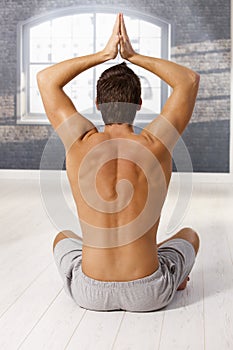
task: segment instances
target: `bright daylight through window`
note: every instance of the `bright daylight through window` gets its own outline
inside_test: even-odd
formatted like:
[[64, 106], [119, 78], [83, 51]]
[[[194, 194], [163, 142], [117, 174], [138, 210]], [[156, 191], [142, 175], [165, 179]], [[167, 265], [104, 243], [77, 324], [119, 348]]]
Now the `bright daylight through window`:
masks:
[[[104, 48], [115, 20], [115, 13], [89, 12], [84, 12], [76, 14], [73, 10], [73, 14], [69, 14], [53, 16], [29, 21], [21, 24], [20, 53], [19, 91], [18, 98], [18, 122], [47, 122], [37, 86], [36, 77], [37, 72], [60, 61], [74, 57], [90, 54]], [[168, 58], [169, 52], [169, 25], [163, 21], [153, 19], [153, 23], [145, 18], [140, 18], [134, 14], [126, 13], [125, 18], [129, 36], [135, 50], [145, 55]], [[119, 55], [116, 59], [89, 70], [81, 74], [65, 87], [65, 91], [70, 97], [78, 110], [97, 123], [101, 121], [100, 115], [95, 108], [96, 82], [102, 71], [115, 64], [123, 62]], [[128, 64], [141, 79], [142, 89], [143, 108], [138, 114], [137, 121], [149, 119], [151, 114], [159, 113], [163, 103], [167, 97], [167, 86], [151, 73], [139, 67]]]

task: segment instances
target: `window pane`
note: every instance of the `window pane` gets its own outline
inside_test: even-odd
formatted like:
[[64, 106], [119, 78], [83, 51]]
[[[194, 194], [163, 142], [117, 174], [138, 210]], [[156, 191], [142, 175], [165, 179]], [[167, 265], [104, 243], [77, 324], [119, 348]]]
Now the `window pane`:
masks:
[[38, 89], [34, 87], [31, 87], [30, 90], [30, 113], [41, 114], [45, 114], [44, 109], [40, 95]]
[[29, 37], [30, 35], [30, 62], [50, 62], [51, 60], [51, 28], [51, 23], [52, 22], [48, 21], [46, 22], [41, 24], [37, 26], [30, 28]]
[[147, 81], [150, 87], [155, 87], [160, 88], [161, 86], [161, 80], [154, 74], [140, 67], [137, 74], [138, 74], [141, 79], [141, 83], [143, 87], [146, 83], [147, 85], [146, 81]]
[[50, 21], [46, 21], [36, 26], [31, 27], [30, 30], [30, 39], [33, 40], [36, 38], [47, 38], [51, 33], [50, 34], [51, 29], [51, 25]]
[[[29, 108], [29, 113], [44, 113], [43, 107], [36, 83], [36, 73], [48, 65], [74, 57], [86, 55], [100, 50], [104, 48], [112, 31], [116, 18], [116, 14], [104, 13], [81, 13], [62, 16], [29, 28], [29, 54], [30, 62], [27, 62], [28, 66], [29, 86], [30, 91], [25, 94], [27, 99], [30, 95], [30, 99], [27, 103]], [[93, 68], [83, 73], [66, 86], [65, 90], [72, 100], [79, 111], [88, 110], [91, 114], [95, 109], [94, 101], [96, 93], [96, 84], [97, 80], [103, 71], [111, 66], [123, 62], [119, 54], [116, 59]], [[128, 33], [135, 51], [150, 56], [161, 57], [161, 46], [162, 28], [154, 24], [133, 16], [124, 16]], [[161, 101], [161, 83], [160, 79], [151, 73], [137, 66], [127, 63], [130, 68], [134, 70], [141, 80], [143, 104], [145, 109], [149, 113], [159, 112]]]
[[154, 37], [161, 38], [161, 28], [151, 23], [144, 21], [140, 21], [140, 36], [143, 37]]
[[73, 96], [72, 100], [78, 111], [82, 112], [88, 110], [91, 114], [93, 111], [93, 94], [92, 89], [91, 89], [84, 87], [82, 89], [78, 89], [77, 91], [73, 89], [72, 92], [71, 97], [73, 94]]
[[131, 40], [138, 39], [138, 38], [140, 35], [140, 20], [134, 17], [124, 16], [124, 18], [127, 29], [128, 36], [129, 36]]
[[65, 16], [63, 17], [57, 18], [53, 20], [52, 21], [52, 27], [51, 31], [53, 39], [54, 38], [63, 38], [63, 39], [71, 37], [72, 29], [72, 16]]
[[160, 88], [151, 88], [147, 99], [143, 99], [143, 95], [142, 98], [142, 107], [140, 111], [139, 110], [139, 115], [144, 114], [153, 114], [160, 113], [161, 97], [161, 92]]
[[108, 39], [109, 39], [110, 33], [112, 33], [113, 26], [115, 22], [116, 16], [115, 14], [111, 14], [97, 13], [96, 16], [96, 51], [99, 51], [103, 49], [107, 43]]
[[53, 37], [52, 40], [52, 49], [51, 47], [52, 55], [52, 62], [56, 63], [57, 62], [65, 60], [73, 57], [73, 50], [71, 44], [71, 38], [69, 37], [65, 38], [61, 38]]
[[92, 14], [86, 13], [88, 14], [74, 15], [73, 18], [73, 34], [72, 32], [73, 38], [73, 56], [82, 56], [93, 53], [94, 51], [94, 25], [93, 27], [94, 19], [93, 21], [94, 15]]
[[71, 56], [75, 57], [78, 56], [82, 56], [86, 55], [91, 54], [94, 52], [93, 39], [94, 41], [93, 36], [92, 37], [88, 37], [86, 38], [82, 37], [78, 38], [73, 38], [73, 42], [72, 47], [73, 55]]
[[76, 78], [71, 82], [65, 90], [68, 94], [74, 103], [77, 109], [81, 112], [88, 109], [88, 110], [91, 109], [91, 114], [93, 111], [93, 102], [94, 98], [93, 93], [93, 68], [82, 73]]
[[93, 32], [94, 26], [94, 17], [93, 13], [83, 13], [85, 14], [74, 15], [73, 18], [73, 37], [79, 37], [77, 38], [84, 37], [93, 37], [94, 30]]
[[97, 38], [102, 37], [109, 38], [109, 34], [113, 32], [112, 31], [116, 18], [116, 15], [114, 14], [102, 13], [97, 13], [96, 16], [96, 36]]
[[156, 57], [161, 57], [161, 39], [159, 38], [149, 37], [151, 38], [146, 37], [148, 38], [140, 38], [140, 52], [145, 55]]
[[51, 43], [49, 38], [37, 38], [33, 41], [31, 41], [30, 50], [30, 62], [35, 62], [33, 63], [40, 62], [51, 62]]

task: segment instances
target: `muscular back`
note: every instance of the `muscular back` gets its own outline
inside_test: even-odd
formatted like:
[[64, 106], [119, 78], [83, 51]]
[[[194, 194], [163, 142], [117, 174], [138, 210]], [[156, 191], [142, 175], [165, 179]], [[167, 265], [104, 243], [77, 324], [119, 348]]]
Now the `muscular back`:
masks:
[[161, 211], [166, 195], [171, 173], [171, 156], [161, 142], [145, 130], [139, 135], [129, 132], [121, 134], [113, 132], [103, 132], [99, 133], [96, 129], [92, 129], [78, 142], [73, 145], [67, 155], [67, 172], [81, 224], [83, 236], [83, 253], [82, 270], [90, 277], [102, 280], [127, 280], [140, 278], [155, 271], [158, 266], [156, 243], [156, 235]]

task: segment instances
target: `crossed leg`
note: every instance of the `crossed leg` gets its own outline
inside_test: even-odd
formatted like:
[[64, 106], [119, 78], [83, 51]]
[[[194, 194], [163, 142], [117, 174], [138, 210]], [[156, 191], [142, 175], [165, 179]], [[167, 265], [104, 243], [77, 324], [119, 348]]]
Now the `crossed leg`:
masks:
[[[199, 237], [197, 233], [192, 228], [186, 227], [187, 228], [183, 228], [174, 235], [158, 244], [157, 245], [158, 248], [164, 243], [173, 239], [177, 238], [181, 238], [186, 240], [192, 244], [194, 248], [195, 252], [196, 255], [199, 249]], [[53, 250], [58, 242], [63, 239], [68, 238], [74, 238], [80, 240], [81, 243], [82, 241], [81, 237], [80, 237], [73, 232], [69, 230], [65, 230], [63, 231], [58, 233], [55, 238], [53, 244]], [[177, 290], [181, 290], [185, 289], [188, 281], [189, 281], [189, 277], [187, 277], [180, 285]]]
[[82, 238], [77, 235], [72, 231], [68, 230], [64, 230], [60, 232], [56, 235], [56, 236], [53, 243], [53, 250], [54, 250], [57, 243], [61, 240], [67, 238], [74, 238], [80, 241], [81, 242], [82, 242]]
[[[169, 238], [158, 244], [157, 245], [158, 248], [164, 243], [171, 240], [176, 238], [180, 238], [186, 240], [193, 245], [195, 252], [196, 256], [199, 249], [199, 246], [200, 242], [199, 237], [196, 231], [195, 232], [192, 228], [186, 227], [184, 228], [183, 228], [174, 235]], [[185, 279], [180, 285], [177, 290], [181, 290], [185, 289], [188, 281], [189, 281], [189, 277], [186, 277]]]

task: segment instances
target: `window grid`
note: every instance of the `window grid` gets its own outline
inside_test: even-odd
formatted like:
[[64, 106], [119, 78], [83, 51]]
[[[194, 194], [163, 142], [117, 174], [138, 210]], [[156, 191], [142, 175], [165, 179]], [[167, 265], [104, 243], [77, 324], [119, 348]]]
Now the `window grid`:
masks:
[[[65, 20], [67, 24], [71, 18], [70, 33], [70, 37], [65, 39], [72, 43], [69, 48], [73, 47], [73, 57], [80, 56], [79, 49], [75, 52], [77, 45], [73, 45], [79, 36], [75, 37], [75, 26], [74, 22], [82, 18], [79, 16], [89, 16], [92, 23], [92, 50], [81, 55], [92, 53], [97, 51], [100, 47], [101, 43], [107, 44], [107, 38], [100, 40], [97, 34], [98, 26], [98, 21], [106, 19], [109, 14], [103, 12], [89, 12], [91, 11], [80, 14], [67, 15], [62, 15], [36, 23], [27, 23], [21, 32], [23, 36], [23, 46], [22, 50], [23, 55], [21, 64], [25, 75], [24, 79], [27, 83], [22, 87], [22, 74], [20, 75], [21, 84], [20, 88], [21, 94], [21, 105], [20, 112], [21, 120], [28, 117], [35, 120], [41, 119], [46, 120], [38, 90], [36, 83], [36, 72], [47, 66], [54, 64], [64, 59], [72, 58], [72, 54], [59, 60], [53, 60], [56, 54], [53, 46], [57, 38], [57, 44], [61, 38], [54, 36], [54, 29], [59, 21]], [[125, 16], [127, 25], [135, 30], [136, 35], [129, 35], [132, 39], [132, 44], [136, 51], [160, 57], [168, 58], [168, 33], [169, 25], [160, 25], [148, 22], [143, 18], [127, 15]], [[163, 103], [166, 98], [168, 93], [167, 86], [163, 86], [158, 78], [140, 68], [127, 63], [129, 67], [135, 71], [141, 79], [144, 104], [147, 108], [140, 114], [138, 119], [148, 119], [153, 114], [159, 113]], [[105, 63], [90, 70], [89, 83], [93, 86], [88, 91], [88, 85], [84, 88], [89, 92], [91, 103], [88, 110], [84, 111], [86, 116], [96, 122], [101, 117], [96, 114], [94, 99], [96, 94], [96, 79], [103, 70], [122, 61], [119, 55], [116, 59]], [[34, 42], [36, 36], [32, 32], [44, 27], [49, 28], [45, 36], [41, 35], [41, 46], [47, 41], [47, 60], [40, 60], [40, 54], [35, 49], [35, 44], [40, 50], [40, 41]], [[79, 103], [76, 103], [75, 94], [84, 89], [78, 89], [77, 86], [81, 84], [78, 79], [86, 72], [84, 72], [65, 87], [65, 90], [71, 98], [79, 111], [82, 112], [84, 108], [79, 108]], [[145, 52], [145, 42], [154, 45], [152, 51]], [[157, 30], [157, 36], [151, 36], [147, 28]], [[153, 94], [157, 97], [157, 107], [154, 99]], [[85, 39], [85, 35], [80, 34], [79, 38]], [[22, 106], [27, 106], [23, 112]], [[38, 109], [38, 100], [41, 106]], [[35, 61], [35, 57], [39, 58]], [[115, 17], [115, 14], [110, 14]]]

